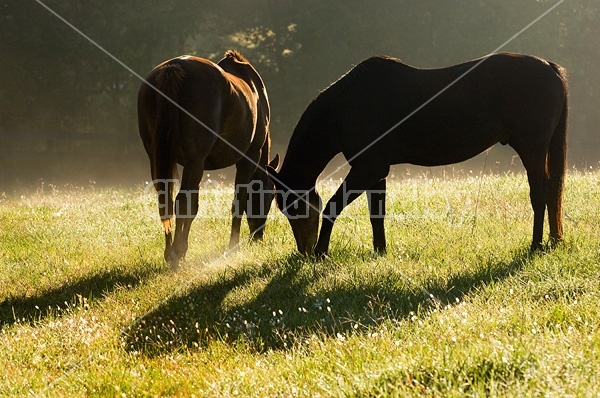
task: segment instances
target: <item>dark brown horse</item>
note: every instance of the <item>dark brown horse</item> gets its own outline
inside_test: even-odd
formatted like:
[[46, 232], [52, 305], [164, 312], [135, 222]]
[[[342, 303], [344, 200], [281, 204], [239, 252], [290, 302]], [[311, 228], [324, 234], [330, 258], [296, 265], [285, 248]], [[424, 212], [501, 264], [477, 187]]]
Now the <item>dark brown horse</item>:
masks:
[[[241, 218], [246, 211], [251, 234], [256, 239], [260, 239], [273, 196], [254, 201], [253, 209], [248, 208], [248, 186], [251, 181], [258, 181], [263, 184], [262, 191], [267, 193], [269, 189], [265, 168], [268, 163], [271, 142], [269, 130], [270, 111], [266, 89], [260, 76], [248, 61], [237, 52], [229, 50], [217, 64], [205, 59], [191, 56], [182, 56], [166, 61], [150, 71], [138, 94], [138, 118], [140, 135], [149, 158], [153, 183], [158, 192], [159, 213], [163, 224], [166, 242], [164, 257], [173, 266], [177, 266], [187, 251], [190, 226], [198, 211], [198, 189], [204, 170], [216, 170], [236, 164], [235, 195], [232, 210], [232, 226], [229, 247], [235, 247], [239, 241]], [[173, 196], [178, 163], [183, 166], [181, 185], [174, 205]], [[275, 166], [279, 162], [277, 157], [271, 165]], [[174, 215], [177, 220], [173, 228]], [[262, 208], [255, 207], [262, 202]]]
[[[384, 252], [386, 247], [384, 228], [386, 177], [392, 164], [405, 163], [427, 166], [445, 165], [467, 160], [498, 142], [512, 146], [521, 158], [527, 172], [534, 215], [532, 250], [539, 249], [542, 245], [545, 210], [548, 206], [551, 242], [559, 242], [563, 237], [561, 208], [566, 159], [567, 109], [568, 92], [566, 74], [560, 66], [542, 59], [526, 55], [499, 53], [451, 67], [436, 69], [416, 69], [389, 57], [374, 57], [360, 63], [318, 96], [307, 108], [294, 130], [281, 170], [268, 169], [276, 185], [278, 206], [289, 218], [299, 251], [307, 253], [316, 245], [315, 251], [318, 256], [327, 252], [333, 225], [340, 212], [363, 192], [367, 192], [375, 251]], [[315, 189], [316, 180], [329, 161], [341, 151], [351, 166], [349, 174], [324, 209], [321, 230], [317, 240], [320, 198]]]

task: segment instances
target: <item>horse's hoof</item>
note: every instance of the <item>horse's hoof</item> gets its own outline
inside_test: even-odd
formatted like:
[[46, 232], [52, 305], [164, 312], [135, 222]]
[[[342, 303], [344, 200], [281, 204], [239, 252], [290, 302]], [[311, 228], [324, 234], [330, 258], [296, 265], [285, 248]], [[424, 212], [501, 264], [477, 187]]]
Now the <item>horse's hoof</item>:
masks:
[[563, 238], [561, 237], [559, 238], [551, 237], [549, 241], [549, 247], [550, 249], [554, 249], [558, 247], [560, 244], [564, 242]]
[[169, 255], [165, 255], [165, 259], [170, 266], [171, 270], [176, 270], [180, 268], [180, 264], [181, 258], [173, 251], [169, 251], [171, 252], [167, 254]]
[[325, 259], [327, 256], [328, 252], [323, 250], [315, 249], [314, 254], [315, 258], [319, 261]]
[[251, 242], [255, 243], [259, 243], [263, 241], [263, 235], [260, 235], [255, 234], [251, 235]]
[[228, 256], [236, 253], [239, 249], [238, 247], [233, 247], [235, 248], [228, 248], [221, 253], [221, 254], [223, 257], [227, 257]]
[[543, 251], [543, 247], [542, 243], [532, 243], [531, 247], [530, 248], [530, 253], [536, 253], [541, 252]]
[[374, 254], [377, 256], [384, 256], [387, 252], [386, 247], [383, 247], [379, 248], [375, 248], [374, 250]]
[[386, 239], [385, 237], [382, 233], [382, 236], [373, 237], [373, 240], [372, 240], [374, 252], [377, 255], [382, 255], [386, 254], [386, 246], [387, 248]]

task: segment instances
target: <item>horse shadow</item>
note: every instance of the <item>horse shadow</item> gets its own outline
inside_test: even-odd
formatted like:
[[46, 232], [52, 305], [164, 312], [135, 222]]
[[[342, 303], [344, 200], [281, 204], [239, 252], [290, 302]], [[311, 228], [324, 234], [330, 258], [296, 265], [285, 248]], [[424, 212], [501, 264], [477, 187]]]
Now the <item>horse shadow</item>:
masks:
[[0, 330], [16, 323], [27, 324], [34, 324], [50, 316], [62, 316], [78, 309], [87, 309], [93, 301], [121, 288], [130, 288], [140, 284], [153, 275], [161, 271], [153, 264], [140, 264], [138, 268], [121, 271], [122, 267], [87, 276], [72, 282], [68, 282], [46, 291], [30, 296], [25, 294], [6, 298], [0, 302]]
[[[330, 278], [340, 267], [326, 260], [320, 262], [298, 255], [289, 255], [258, 267], [249, 263], [229, 271], [232, 275], [224, 274], [211, 282], [206, 282], [179, 296], [171, 298], [122, 331], [121, 336], [125, 349], [152, 357], [184, 348], [200, 349], [217, 340], [235, 346], [239, 341], [255, 353], [273, 350], [288, 350], [317, 336], [341, 338], [349, 333], [367, 333], [376, 325], [386, 320], [408, 319], [418, 311], [422, 314], [452, 304], [491, 282], [504, 279], [518, 271], [525, 265], [530, 257], [528, 249], [518, 249], [509, 261], [485, 260], [474, 272], [458, 273], [443, 282], [433, 276], [419, 289], [405, 282], [399, 283], [404, 278], [393, 270], [368, 283], [350, 278], [343, 283], [315, 290], [315, 281], [321, 278]], [[260, 290], [251, 300], [244, 301], [244, 292]]]

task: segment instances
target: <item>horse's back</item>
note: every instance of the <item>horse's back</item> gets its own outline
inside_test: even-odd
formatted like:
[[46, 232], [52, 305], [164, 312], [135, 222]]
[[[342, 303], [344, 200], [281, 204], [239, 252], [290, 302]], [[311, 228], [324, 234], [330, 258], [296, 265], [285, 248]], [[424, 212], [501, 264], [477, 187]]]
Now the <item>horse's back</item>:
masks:
[[[335, 143], [347, 158], [370, 157], [393, 163], [414, 163], [428, 166], [455, 163], [473, 157], [497, 142], [509, 142], [517, 134], [525, 135], [527, 131], [548, 130], [557, 123], [566, 93], [566, 81], [561, 68], [537, 57], [505, 53], [500, 53], [452, 66], [434, 69], [417, 69], [390, 57], [374, 57], [363, 61], [318, 96], [309, 107], [297, 126], [302, 130], [319, 130], [321, 140]], [[335, 135], [335, 139], [326, 139], [327, 134]]]
[[142, 102], [146, 107], [153, 108], [157, 98], [162, 97], [170, 91], [177, 90], [179, 95], [177, 100], [170, 98], [179, 104], [186, 112], [198, 117], [205, 117], [201, 119], [206, 123], [210, 122], [206, 116], [201, 114], [207, 101], [211, 101], [216, 104], [221, 101], [227, 89], [227, 83], [223, 71], [215, 63], [202, 58], [191, 56], [180, 56], [166, 61], [158, 65], [150, 71], [146, 78], [147, 84], [142, 84], [138, 96], [138, 102]]
[[146, 80], [152, 87], [142, 85], [138, 98], [138, 106], [146, 115], [151, 132], [158, 123], [157, 100], [170, 91], [177, 90], [176, 99], [172, 98], [177, 105], [182, 116], [180, 121], [178, 142], [179, 150], [178, 162], [184, 165], [195, 159], [204, 159], [204, 169], [218, 169], [235, 164], [248, 149], [253, 141], [258, 112], [257, 108], [258, 96], [250, 85], [241, 78], [225, 70], [219, 65], [209, 60], [193, 56], [180, 56], [163, 62], [150, 71]]
[[[414, 68], [394, 58], [383, 56], [369, 58], [356, 66], [331, 87], [335, 92], [331, 97], [335, 102], [369, 111], [381, 110], [372, 114], [374, 118], [381, 119], [381, 113], [394, 110], [400, 112], [404, 111], [407, 115], [422, 107], [426, 111], [427, 105], [439, 102], [445, 106], [460, 106], [466, 100], [469, 107], [475, 108], [486, 105], [493, 99], [516, 103], [519, 96], [531, 101], [548, 96], [560, 98], [565, 96], [566, 84], [564, 72], [560, 67], [540, 58], [521, 54], [499, 53], [490, 56], [443, 68], [427, 69]], [[397, 119], [397, 114], [392, 117]]]
[[[200, 100], [211, 99], [218, 102], [223, 96], [228, 86], [226, 77], [223, 70], [216, 64], [209, 60], [193, 56], [181, 56], [165, 62], [154, 69], [159, 71], [167, 68], [179, 68], [182, 72], [182, 101], [185, 101], [188, 105], [192, 105]], [[160, 71], [156, 74], [160, 76]]]

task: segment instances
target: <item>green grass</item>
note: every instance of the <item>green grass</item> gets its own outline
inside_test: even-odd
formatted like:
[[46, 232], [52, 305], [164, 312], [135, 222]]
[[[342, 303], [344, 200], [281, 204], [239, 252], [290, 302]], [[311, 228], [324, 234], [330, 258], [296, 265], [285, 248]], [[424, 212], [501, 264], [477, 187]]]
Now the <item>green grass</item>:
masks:
[[[162, 261], [163, 240], [154, 197], [136, 189], [61, 188], [0, 197], [0, 366], [5, 376], [0, 381], [0, 396], [519, 396], [596, 396], [600, 394], [600, 305], [600, 172], [568, 174], [565, 196], [565, 242], [553, 250], [529, 256], [532, 214], [524, 175], [489, 176], [451, 180], [431, 179], [388, 182], [387, 227], [388, 253], [382, 257], [372, 254], [371, 231], [364, 197], [347, 209], [334, 228], [329, 258], [319, 262], [297, 255], [288, 223], [279, 212], [273, 212], [262, 244], [243, 243], [241, 249], [225, 257], [230, 223], [226, 215], [231, 202], [231, 187], [224, 186], [201, 197], [201, 206], [222, 209], [222, 217], [200, 218], [193, 223], [186, 266], [173, 273]], [[327, 199], [336, 187], [324, 182], [319, 188]]]

